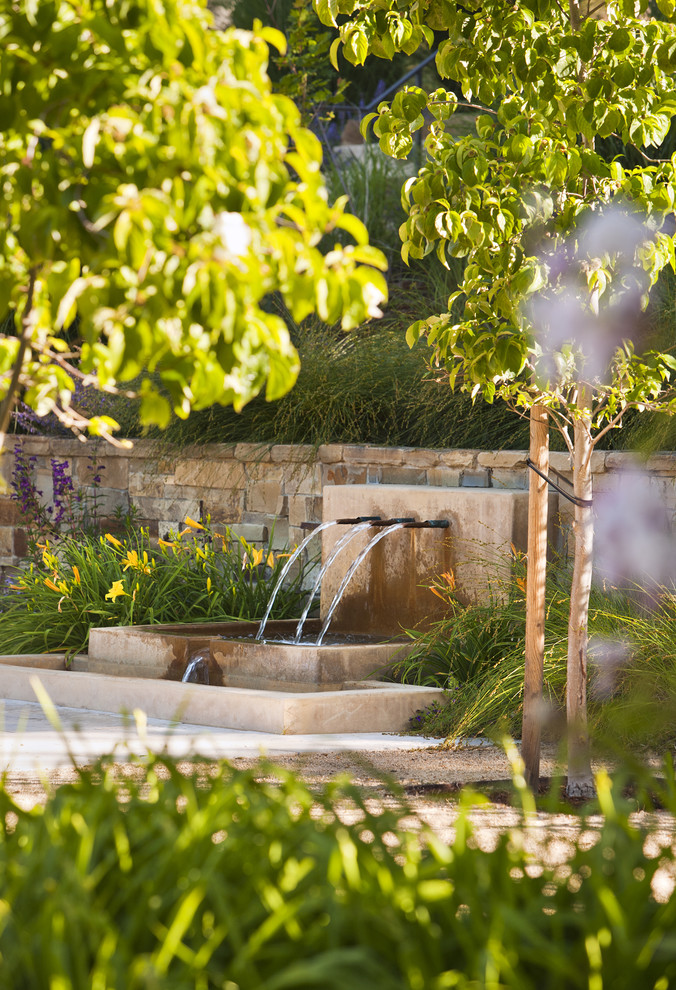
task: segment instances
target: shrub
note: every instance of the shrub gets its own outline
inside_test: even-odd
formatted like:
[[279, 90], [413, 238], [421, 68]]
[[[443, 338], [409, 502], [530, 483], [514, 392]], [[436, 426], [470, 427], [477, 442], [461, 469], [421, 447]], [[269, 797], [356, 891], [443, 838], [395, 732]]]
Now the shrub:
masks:
[[[502, 833], [491, 853], [479, 848], [471, 822], [472, 796], [462, 798], [453, 844], [447, 847], [424, 829], [422, 836], [401, 827], [405, 806], [374, 807], [342, 778], [315, 794], [291, 774], [265, 766], [242, 773], [225, 764], [195, 767], [183, 774], [169, 758], [152, 757], [136, 774], [117, 778], [109, 761], [78, 772], [78, 780], [51, 793], [45, 807], [26, 813], [0, 789], [0, 965], [4, 985], [19, 990], [89, 989], [137, 990], [141, 988], [294, 990], [303, 987], [325, 990], [442, 990], [446, 988], [548, 990], [667, 988], [676, 976], [675, 897], [656, 896], [656, 875], [674, 868], [674, 850], [652, 836], [650, 854], [645, 853], [647, 834], [630, 822], [628, 804], [604, 774], [597, 780], [604, 824], [579, 831], [586, 841], [573, 842], [562, 865], [559, 834], [546, 837], [537, 857], [526, 851], [526, 819]], [[676, 810], [676, 785], [670, 764], [664, 780], [650, 783], [672, 815]], [[559, 865], [546, 865], [548, 840], [558, 845]], [[524, 810], [533, 807], [527, 792], [520, 792]]]
[[[42, 560], [17, 576], [4, 598], [0, 624], [4, 653], [79, 652], [86, 649], [90, 627], [241, 619], [256, 620], [263, 616], [271, 592], [288, 555], [254, 547], [242, 539], [235, 539], [227, 528], [222, 536], [206, 526], [189, 519], [187, 529], [154, 547], [146, 530], [130, 531], [120, 539], [110, 534], [100, 537], [64, 538], [53, 548], [48, 544], [42, 545]], [[276, 597], [272, 618], [299, 616], [304, 596], [302, 566]]]
[[[430, 371], [425, 353], [418, 349], [410, 351], [400, 328], [388, 324], [366, 326], [347, 335], [311, 320], [291, 331], [301, 359], [301, 371], [294, 389], [275, 403], [256, 398], [239, 413], [217, 406], [192, 414], [186, 421], [174, 419], [165, 432], [164, 440], [181, 445], [212, 442], [246, 442], [278, 444], [367, 443], [391, 446], [515, 448], [527, 446], [528, 427], [515, 416], [506, 417], [503, 409], [454, 393]], [[407, 308], [415, 305], [416, 294], [401, 301]], [[130, 428], [130, 435], [139, 435], [138, 423]]]

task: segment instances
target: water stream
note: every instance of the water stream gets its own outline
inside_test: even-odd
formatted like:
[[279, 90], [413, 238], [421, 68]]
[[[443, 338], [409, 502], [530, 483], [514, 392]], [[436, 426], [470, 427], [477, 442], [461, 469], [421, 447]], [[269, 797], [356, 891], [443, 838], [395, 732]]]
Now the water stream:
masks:
[[383, 539], [389, 534], [402, 528], [407, 524], [404, 522], [398, 522], [383, 529], [374, 536], [358, 555], [347, 570], [330, 606], [320, 632], [316, 641], [317, 647], [321, 644], [330, 624], [334, 613], [347, 586], [359, 565], [370, 551], [379, 541]]
[[209, 684], [209, 662], [210, 656], [209, 651], [200, 650], [190, 656], [184, 673], [182, 678], [182, 682], [188, 682], [204, 684]]
[[353, 526], [339, 538], [326, 560], [320, 569], [316, 578], [308, 599], [307, 603], [298, 623], [293, 642], [299, 643], [302, 636], [303, 627], [316, 594], [320, 586], [322, 580], [329, 567], [344, 547], [346, 547], [358, 534], [371, 526], [372, 522], [369, 520], [357, 524]]
[[332, 520], [320, 524], [316, 529], [312, 530], [291, 555], [282, 569], [271, 595], [264, 615], [255, 638], [257, 641], [262, 639], [264, 631], [273, 607], [275, 600], [284, 580], [292, 565], [312, 539], [328, 528], [337, 524], [337, 520]]

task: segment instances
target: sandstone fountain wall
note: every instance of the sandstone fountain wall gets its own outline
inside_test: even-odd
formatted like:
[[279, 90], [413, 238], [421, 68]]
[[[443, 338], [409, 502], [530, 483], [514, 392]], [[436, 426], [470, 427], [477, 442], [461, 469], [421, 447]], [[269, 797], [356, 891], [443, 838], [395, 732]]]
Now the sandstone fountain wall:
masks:
[[[198, 519], [200, 512], [209, 513], [217, 526], [229, 525], [235, 533], [257, 544], [271, 537], [275, 547], [301, 542], [303, 523], [319, 523], [324, 516], [322, 492], [325, 486], [359, 485], [382, 486], [401, 485], [466, 489], [470, 498], [484, 489], [526, 491], [528, 483], [525, 451], [434, 450], [331, 444], [316, 448], [305, 446], [239, 444], [235, 445], [215, 444], [179, 448], [163, 442], [136, 440], [132, 450], [116, 449], [102, 441], [79, 442], [73, 439], [25, 437], [21, 439], [27, 456], [36, 456], [37, 481], [47, 500], [51, 498], [50, 458], [69, 461], [76, 483], [86, 483], [90, 454], [102, 466], [101, 507], [111, 530], [116, 528], [115, 510], [135, 509], [138, 523], [148, 527], [152, 536], [161, 536], [181, 525], [186, 516]], [[26, 552], [26, 539], [18, 506], [0, 493], [0, 566], [14, 565]], [[676, 510], [676, 453], [653, 455], [645, 465], [672, 513]], [[595, 451], [592, 462], [595, 490], [603, 490], [614, 472], [632, 462], [631, 454]], [[551, 454], [552, 469], [570, 479], [570, 461], [567, 454]], [[13, 441], [10, 437], [3, 461], [3, 476], [11, 478]], [[560, 508], [563, 527], [570, 524], [572, 507], [561, 499]]]

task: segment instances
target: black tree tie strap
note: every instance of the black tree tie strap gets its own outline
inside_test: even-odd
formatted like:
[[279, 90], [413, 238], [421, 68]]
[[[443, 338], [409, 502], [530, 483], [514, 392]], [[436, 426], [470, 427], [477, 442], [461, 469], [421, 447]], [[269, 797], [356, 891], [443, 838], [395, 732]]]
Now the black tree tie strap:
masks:
[[593, 500], [585, 500], [572, 495], [564, 490], [554, 481], [536, 467], [528, 456], [526, 459], [526, 465], [545, 481], [560, 494], [575, 505], [584, 508], [591, 508], [593, 504]]

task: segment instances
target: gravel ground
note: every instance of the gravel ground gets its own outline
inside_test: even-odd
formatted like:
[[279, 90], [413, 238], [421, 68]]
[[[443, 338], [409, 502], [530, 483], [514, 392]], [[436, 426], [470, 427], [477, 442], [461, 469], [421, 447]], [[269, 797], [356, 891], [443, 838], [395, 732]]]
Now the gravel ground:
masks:
[[[457, 793], [462, 785], [478, 784], [477, 790], [481, 790], [481, 782], [504, 782], [508, 791], [509, 763], [503, 751], [492, 746], [450, 750], [441, 748], [422, 750], [374, 751], [367, 755], [348, 752], [316, 753], [274, 757], [269, 764], [295, 771], [312, 787], [320, 787], [338, 774], [347, 774], [360, 789], [370, 807], [376, 810], [378, 806], [401, 807], [402, 795], [396, 795], [397, 784], [404, 790], [401, 825], [415, 831], [429, 827], [443, 842], [453, 841], [459, 811]], [[577, 815], [538, 813], [528, 820], [520, 839], [533, 857], [533, 863], [562, 864], [572, 853], [576, 842], [593, 844], [603, 820], [597, 815], [582, 821]], [[42, 774], [17, 772], [5, 774], [5, 788], [22, 808], [29, 809], [45, 802], [48, 791], [77, 778], [73, 768], [61, 768]], [[505, 803], [494, 801], [472, 809], [471, 816], [478, 845], [485, 850], [493, 849], [501, 834], [522, 823], [519, 812]], [[675, 819], [663, 812], [638, 812], [631, 816], [635, 825], [650, 831], [656, 855], [661, 847], [676, 846]], [[654, 894], [661, 901], [669, 900], [676, 887], [676, 870], [670, 865], [660, 870], [654, 886]], [[542, 747], [541, 774], [547, 778], [560, 769], [555, 747]], [[230, 761], [238, 770], [257, 766], [258, 760], [244, 757]], [[118, 768], [121, 775], [135, 775], [140, 772], [136, 765], [120, 763]], [[360, 813], [347, 805], [340, 816], [347, 820]], [[193, 765], [181, 764], [187, 770]], [[271, 776], [267, 768], [263, 775]]]
[[[388, 790], [383, 778], [392, 779], [414, 797], [416, 792], [436, 786], [454, 792], [462, 785], [484, 780], [500, 780], [509, 778], [509, 763], [503, 751], [497, 747], [486, 745], [451, 750], [442, 748], [377, 751], [367, 754], [352, 752], [301, 753], [286, 756], [276, 755], [270, 758], [269, 763], [297, 772], [311, 787], [320, 786], [339, 774], [348, 774], [356, 785], [368, 793], [383, 794]], [[76, 772], [69, 766], [41, 773], [7, 772], [5, 779], [6, 788], [22, 806], [28, 807], [46, 800], [45, 787], [51, 789], [76, 778]], [[543, 751], [541, 774], [550, 775], [556, 769], [556, 753], [552, 746]], [[230, 761], [237, 769], [248, 769], [259, 763], [258, 758], [236, 757]]]

